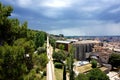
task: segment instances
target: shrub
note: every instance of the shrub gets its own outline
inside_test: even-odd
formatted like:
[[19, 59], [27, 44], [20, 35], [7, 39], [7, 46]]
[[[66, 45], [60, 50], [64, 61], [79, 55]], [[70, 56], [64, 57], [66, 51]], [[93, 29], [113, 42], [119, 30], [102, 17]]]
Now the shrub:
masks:
[[62, 69], [63, 64], [61, 63], [56, 62], [54, 65], [55, 65], [55, 69], [56, 68]]
[[43, 47], [40, 47], [37, 49], [38, 53], [39, 54], [47, 52], [45, 51], [47, 50]]
[[87, 76], [83, 73], [79, 73], [77, 77], [76, 76], [75, 80], [89, 80]]
[[64, 52], [60, 51], [56, 52], [54, 52], [52, 56], [54, 59], [55, 60], [59, 62], [61, 62], [65, 60], [66, 58], [66, 54]]
[[92, 66], [92, 68], [96, 68], [97, 66], [97, 61], [93, 59], [91, 62]]

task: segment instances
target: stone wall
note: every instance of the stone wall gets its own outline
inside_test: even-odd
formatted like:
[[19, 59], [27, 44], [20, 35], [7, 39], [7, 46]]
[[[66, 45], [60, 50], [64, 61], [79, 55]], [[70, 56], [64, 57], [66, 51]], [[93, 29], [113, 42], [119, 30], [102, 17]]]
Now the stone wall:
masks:
[[100, 46], [103, 44], [99, 43], [86, 43], [84, 44], [73, 44], [74, 48], [75, 46], [75, 50], [74, 57], [78, 60], [86, 60], [86, 53], [92, 52], [93, 50], [94, 45], [96, 45], [96, 44]]

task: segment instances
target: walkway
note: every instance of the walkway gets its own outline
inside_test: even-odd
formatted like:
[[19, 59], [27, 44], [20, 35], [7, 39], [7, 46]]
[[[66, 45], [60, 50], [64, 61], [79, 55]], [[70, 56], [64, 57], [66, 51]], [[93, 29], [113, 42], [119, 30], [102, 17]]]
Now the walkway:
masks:
[[53, 50], [52, 46], [49, 45], [49, 37], [47, 35], [47, 54], [49, 61], [47, 65], [47, 80], [55, 80], [54, 69], [53, 59], [52, 56]]

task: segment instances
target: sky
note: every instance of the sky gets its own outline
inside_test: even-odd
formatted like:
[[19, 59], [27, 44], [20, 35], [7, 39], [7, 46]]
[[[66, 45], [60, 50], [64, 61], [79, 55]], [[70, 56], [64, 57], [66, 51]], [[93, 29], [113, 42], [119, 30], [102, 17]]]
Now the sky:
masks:
[[30, 29], [39, 30], [45, 31], [51, 34], [56, 34], [56, 35], [60, 34], [64, 34], [66, 36], [96, 36], [115, 35], [120, 35], [120, 0], [0, 0], [0, 2], [1, 2], [6, 5], [10, 5], [13, 6], [14, 10], [11, 15], [12, 18], [17, 18], [22, 22], [27, 21]]

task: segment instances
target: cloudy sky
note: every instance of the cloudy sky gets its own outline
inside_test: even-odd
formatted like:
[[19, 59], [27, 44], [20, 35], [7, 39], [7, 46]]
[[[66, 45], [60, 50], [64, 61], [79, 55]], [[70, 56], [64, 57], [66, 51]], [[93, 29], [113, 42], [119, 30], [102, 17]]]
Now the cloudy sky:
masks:
[[12, 17], [17, 18], [22, 22], [24, 21], [28, 21], [28, 25], [30, 29], [41, 30], [45, 31], [49, 33], [56, 34], [64, 34], [65, 36], [72, 35], [72, 36], [76, 35], [80, 35], [85, 36], [85, 35], [90, 36], [90, 35], [95, 36], [95, 35], [99, 36], [110, 35], [120, 35], [120, 0], [0, 0], [2, 3], [8, 5], [8, 4], [14, 7], [14, 10], [12, 14]]

